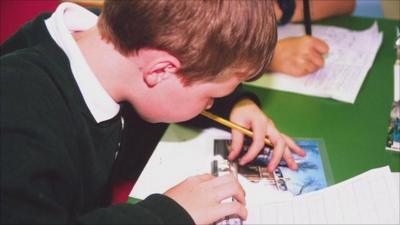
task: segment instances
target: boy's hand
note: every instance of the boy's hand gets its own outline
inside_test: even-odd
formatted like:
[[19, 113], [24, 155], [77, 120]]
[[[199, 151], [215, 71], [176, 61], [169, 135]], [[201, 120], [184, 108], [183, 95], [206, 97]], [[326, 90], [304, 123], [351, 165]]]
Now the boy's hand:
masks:
[[[282, 157], [286, 161], [289, 168], [295, 170], [298, 168], [291, 154], [292, 151], [301, 156], [305, 156], [305, 152], [290, 138], [284, 134], [280, 133], [275, 126], [273, 122], [269, 119], [265, 115], [254, 102], [248, 99], [243, 99], [236, 104], [233, 109], [230, 116], [230, 120], [252, 131], [254, 135], [253, 137], [253, 141], [247, 153], [243, 156], [239, 162], [240, 165], [244, 165], [254, 159], [263, 148], [265, 144], [264, 140], [267, 136], [274, 146], [271, 160], [268, 166], [268, 171], [271, 172], [277, 167]], [[232, 147], [231, 152], [229, 155], [229, 160], [235, 159], [241, 151], [244, 139], [244, 135], [235, 129], [232, 129]]]
[[[236, 178], [231, 174], [223, 175], [225, 176], [215, 177], [209, 174], [201, 175], [190, 177], [184, 181], [168, 190], [165, 195], [173, 199], [185, 209], [190, 215], [196, 224], [210, 224], [226, 216], [234, 214], [239, 215], [242, 219], [246, 219], [247, 215], [247, 211], [245, 207], [245, 194], [243, 189]], [[234, 197], [237, 201], [220, 203], [225, 199]]]
[[302, 76], [314, 72], [319, 69], [324, 65], [324, 54], [328, 53], [329, 47], [324, 41], [315, 37], [309, 36], [304, 36], [302, 37], [294, 37], [282, 39], [278, 41], [272, 61], [269, 69], [274, 72], [279, 72], [295, 76]]

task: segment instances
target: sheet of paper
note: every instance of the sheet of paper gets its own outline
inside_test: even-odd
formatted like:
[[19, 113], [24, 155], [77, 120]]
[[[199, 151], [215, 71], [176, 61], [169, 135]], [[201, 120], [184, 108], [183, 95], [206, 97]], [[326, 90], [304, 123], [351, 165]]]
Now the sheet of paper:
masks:
[[400, 172], [393, 172], [392, 175], [394, 182], [394, 183], [396, 187], [395, 189], [400, 191]]
[[[143, 199], [154, 193], [163, 193], [167, 190], [190, 176], [206, 173], [210, 173], [211, 165], [206, 162], [211, 162], [213, 155], [212, 148], [213, 150], [213, 143], [211, 139], [209, 141], [203, 138], [197, 133], [176, 125], [171, 125], [168, 129], [167, 134], [157, 146], [136, 183], [130, 195], [132, 197]], [[201, 134], [206, 135], [219, 135], [224, 137], [230, 133], [217, 132], [214, 130], [209, 130]], [[167, 170], [169, 174], [165, 174]]]
[[[358, 93], [367, 74], [373, 63], [378, 50], [382, 42], [383, 35], [378, 29], [376, 21], [370, 28], [362, 31], [353, 31], [346, 29], [332, 26], [312, 25], [313, 35], [327, 42], [330, 47], [330, 51], [326, 57], [324, 67], [314, 73], [301, 77], [295, 77], [280, 73], [270, 73], [253, 82], [247, 84], [279, 90], [315, 96], [330, 98], [350, 103], [354, 103]], [[300, 24], [289, 24], [278, 29], [278, 35], [279, 39], [287, 37], [300, 36], [304, 36], [304, 26]]]
[[[239, 176], [239, 180], [246, 192], [246, 206], [248, 210], [248, 217], [244, 224], [399, 224], [399, 173], [391, 173], [388, 167], [372, 170], [338, 184], [333, 185], [321, 190], [307, 193], [297, 196], [292, 195], [289, 191], [284, 192], [261, 185], [254, 184], [243, 177]], [[196, 131], [176, 125], [171, 125], [152, 155], [130, 194], [134, 198], [143, 199], [154, 193], [163, 193], [190, 176], [206, 173], [210, 173], [213, 156], [213, 145], [214, 139], [223, 139], [230, 138], [230, 133], [213, 128], [202, 131]]]
[[[171, 125], [154, 151], [130, 194], [131, 197], [143, 199], [154, 193], [163, 193], [172, 187], [190, 176], [206, 173], [210, 173], [211, 169], [211, 162], [214, 156], [213, 152], [214, 146], [214, 139], [230, 139], [232, 134], [218, 129], [212, 128], [201, 131], [196, 131], [177, 125]], [[247, 194], [246, 201], [258, 204], [290, 198], [293, 197], [291, 193], [287, 191], [286, 192], [278, 191], [273, 188], [268, 188], [264, 185], [253, 184], [243, 177], [238, 177]]]
[[380, 168], [374, 169], [340, 183], [321, 190], [294, 197], [292, 199], [257, 205], [248, 206], [251, 211], [248, 219], [244, 224], [400, 224], [399, 201], [400, 196], [398, 187], [399, 177], [399, 173], [391, 173], [388, 166]]

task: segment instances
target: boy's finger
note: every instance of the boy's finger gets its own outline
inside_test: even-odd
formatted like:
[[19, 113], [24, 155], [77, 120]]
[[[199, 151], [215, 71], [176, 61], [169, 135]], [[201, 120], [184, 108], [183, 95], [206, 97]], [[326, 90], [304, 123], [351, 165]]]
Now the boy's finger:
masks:
[[265, 143], [265, 136], [266, 138], [265, 128], [264, 126], [260, 126], [254, 125], [253, 128], [253, 140], [251, 146], [250, 146], [248, 151], [241, 159], [239, 163], [240, 165], [244, 165], [252, 160], [259, 154], [260, 150], [264, 147]]
[[[286, 147], [285, 142], [284, 142], [282, 137], [274, 139], [273, 140], [274, 148], [272, 153], [272, 157], [271, 161], [270, 161], [267, 169], [269, 172], [273, 172], [274, 170], [278, 165], [284, 153]], [[270, 138], [272, 139], [272, 137]]]
[[237, 177], [236, 179], [232, 173], [229, 173], [218, 177], [214, 177], [214, 179], [208, 180], [206, 184], [212, 187], [216, 187], [227, 184], [231, 185], [235, 182], [237, 182]]
[[198, 175], [194, 177], [197, 178], [201, 180], [202, 181], [207, 181], [212, 179], [215, 178], [215, 177], [210, 174], [200, 174], [202, 175]]
[[246, 203], [245, 196], [245, 192], [241, 185], [240, 186], [239, 182], [234, 182], [236, 183], [226, 183], [214, 188], [214, 189], [216, 192], [216, 197], [218, 202], [220, 202], [226, 199], [232, 198], [232, 197], [238, 201], [242, 204], [244, 204]]
[[211, 213], [213, 218], [216, 218], [216, 220], [223, 218], [226, 216], [232, 215], [236, 215], [240, 217], [243, 220], [247, 219], [247, 211], [246, 207], [238, 202], [234, 201], [230, 202], [222, 203], [215, 207], [215, 208]]
[[293, 158], [290, 152], [290, 150], [287, 146], [283, 155], [283, 158], [286, 162], [288, 166], [291, 170], [297, 170], [298, 168], [297, 164]]
[[238, 131], [234, 129], [232, 129], [232, 136], [231, 151], [228, 156], [229, 161], [230, 160], [233, 160], [239, 155], [241, 150], [242, 150], [244, 138], [244, 135]]
[[306, 154], [306, 152], [299, 146], [293, 141], [293, 139], [288, 136], [284, 134], [281, 134], [289, 148], [290, 148], [290, 150], [297, 154], [297, 155], [302, 156], [304, 157]]

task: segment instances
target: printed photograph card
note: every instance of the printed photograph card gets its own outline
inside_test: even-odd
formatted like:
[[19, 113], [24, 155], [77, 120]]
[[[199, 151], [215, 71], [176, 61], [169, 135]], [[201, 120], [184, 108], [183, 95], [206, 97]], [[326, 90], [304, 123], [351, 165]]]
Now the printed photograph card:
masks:
[[[250, 182], [268, 186], [280, 191], [290, 191], [294, 196], [322, 189], [334, 183], [330, 168], [323, 141], [318, 139], [304, 139], [296, 138], [296, 143], [305, 150], [307, 156], [301, 157], [294, 153], [291, 153], [299, 168], [296, 172], [288, 168], [286, 162], [282, 160], [273, 173], [267, 172], [267, 167], [272, 157], [271, 150], [270, 148], [266, 146], [253, 161], [243, 166], [236, 165], [238, 174], [239, 174], [246, 178]], [[231, 140], [229, 139], [214, 139], [214, 156], [220, 155], [225, 161], [230, 150]], [[247, 139], [244, 144], [241, 152], [241, 156], [247, 152], [252, 140]]]

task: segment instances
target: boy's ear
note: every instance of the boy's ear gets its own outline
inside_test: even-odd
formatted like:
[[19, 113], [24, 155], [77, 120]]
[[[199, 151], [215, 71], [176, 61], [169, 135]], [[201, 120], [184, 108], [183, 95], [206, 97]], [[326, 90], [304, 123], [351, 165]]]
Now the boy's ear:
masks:
[[149, 87], [153, 87], [167, 79], [174, 75], [177, 70], [177, 66], [171, 61], [157, 61], [159, 62], [154, 62], [153, 64], [146, 68], [146, 72], [145, 70], [143, 76], [144, 81]]

